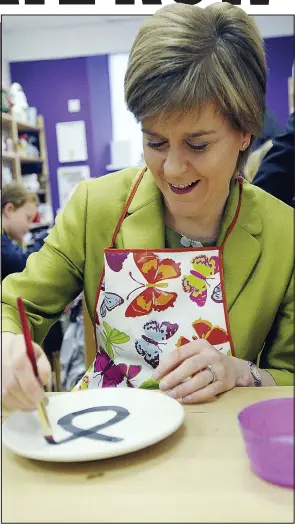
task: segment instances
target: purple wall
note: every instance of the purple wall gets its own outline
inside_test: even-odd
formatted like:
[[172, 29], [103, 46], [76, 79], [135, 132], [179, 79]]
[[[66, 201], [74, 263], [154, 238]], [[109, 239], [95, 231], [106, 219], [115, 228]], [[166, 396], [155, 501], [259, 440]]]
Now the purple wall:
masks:
[[93, 165], [92, 176], [96, 177], [106, 174], [106, 167], [110, 162], [110, 144], [112, 137], [112, 123], [110, 99], [109, 71], [108, 68], [108, 55], [89, 56], [86, 60], [88, 85], [89, 91], [89, 102], [92, 125], [92, 137]]
[[268, 106], [284, 130], [285, 128], [289, 113], [288, 100], [288, 79], [291, 75], [294, 56], [294, 37], [290, 36], [286, 37], [281, 37], [265, 39], [265, 47], [268, 69], [269, 69], [267, 89], [266, 102]]
[[[100, 56], [12, 63], [10, 65], [12, 82], [18, 82], [22, 85], [27, 96], [29, 105], [37, 107], [39, 113], [44, 117], [53, 209], [55, 213], [59, 206], [57, 179], [57, 168], [61, 166], [58, 160], [56, 134], [56, 123], [65, 121], [84, 120], [86, 127], [88, 158], [87, 162], [68, 164], [72, 165], [90, 165], [91, 176], [97, 177], [105, 174], [105, 167], [110, 161], [107, 147], [112, 137], [108, 66], [108, 58], [105, 54]], [[69, 113], [67, 103], [69, 99], [79, 99], [81, 103], [81, 110], [77, 113]]]

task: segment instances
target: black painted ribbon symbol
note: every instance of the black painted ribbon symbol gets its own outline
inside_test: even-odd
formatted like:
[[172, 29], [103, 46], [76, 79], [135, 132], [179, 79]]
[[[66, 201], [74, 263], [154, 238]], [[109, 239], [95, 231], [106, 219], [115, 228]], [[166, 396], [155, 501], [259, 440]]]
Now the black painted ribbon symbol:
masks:
[[[58, 421], [58, 425], [71, 434], [72, 435], [58, 442], [50, 438], [46, 439], [49, 444], [61, 444], [84, 437], [100, 441], [115, 442], [119, 442], [123, 440], [123, 438], [114, 437], [99, 433], [98, 431], [115, 424], [127, 418], [130, 414], [128, 410], [122, 407], [116, 406], [101, 406], [97, 407], [89, 408], [83, 410], [68, 414], [64, 416]], [[93, 427], [86, 430], [75, 426], [72, 422], [75, 417], [86, 414], [96, 412], [105, 412], [108, 411], [113, 411], [116, 413], [114, 417], [106, 422]]]

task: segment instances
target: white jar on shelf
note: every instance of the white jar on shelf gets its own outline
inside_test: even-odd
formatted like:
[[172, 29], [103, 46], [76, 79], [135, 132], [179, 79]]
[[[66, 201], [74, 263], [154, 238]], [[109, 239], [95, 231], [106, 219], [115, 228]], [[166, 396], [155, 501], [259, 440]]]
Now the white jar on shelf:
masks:
[[38, 192], [39, 188], [40, 190], [40, 185], [38, 179], [38, 175], [35, 173], [31, 173], [33, 174], [23, 175], [22, 176], [23, 183], [27, 190], [34, 192]]
[[7, 184], [11, 183], [13, 179], [12, 174], [12, 172], [9, 166], [6, 166], [2, 164], [2, 178], [3, 184]]

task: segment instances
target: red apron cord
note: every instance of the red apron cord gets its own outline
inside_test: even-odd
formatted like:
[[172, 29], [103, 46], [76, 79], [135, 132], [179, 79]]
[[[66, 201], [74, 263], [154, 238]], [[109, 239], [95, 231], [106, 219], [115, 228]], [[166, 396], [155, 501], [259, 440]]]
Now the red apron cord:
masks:
[[128, 199], [127, 200], [122, 213], [119, 220], [114, 232], [112, 239], [110, 248], [113, 248], [118, 233], [120, 229], [129, 207], [132, 201], [145, 172], [147, 171], [147, 167], [145, 167], [141, 172], [136, 182]]

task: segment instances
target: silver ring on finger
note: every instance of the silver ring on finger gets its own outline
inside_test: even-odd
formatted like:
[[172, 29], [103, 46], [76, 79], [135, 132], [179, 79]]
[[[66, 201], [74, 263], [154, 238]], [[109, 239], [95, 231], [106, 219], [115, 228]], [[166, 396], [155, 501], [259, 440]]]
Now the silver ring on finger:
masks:
[[211, 372], [212, 376], [212, 379], [209, 384], [216, 382], [217, 378], [216, 372], [213, 366], [212, 365], [208, 365], [206, 369], [207, 369]]

